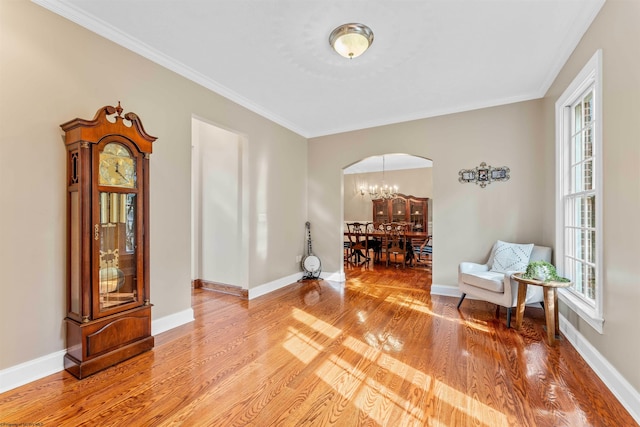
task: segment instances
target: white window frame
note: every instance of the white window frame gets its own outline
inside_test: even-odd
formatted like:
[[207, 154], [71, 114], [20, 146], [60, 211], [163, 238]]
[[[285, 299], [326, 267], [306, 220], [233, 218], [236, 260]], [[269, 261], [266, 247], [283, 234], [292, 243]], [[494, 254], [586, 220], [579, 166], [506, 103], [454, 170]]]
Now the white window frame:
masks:
[[556, 122], [556, 182], [555, 257], [559, 275], [570, 278], [569, 272], [564, 272], [565, 246], [565, 208], [564, 197], [567, 187], [571, 183], [569, 174], [571, 130], [571, 106], [576, 103], [589, 88], [593, 86], [593, 169], [595, 196], [595, 241], [595, 303], [590, 302], [572, 288], [559, 289], [559, 298], [599, 333], [603, 333], [604, 316], [603, 311], [603, 189], [602, 159], [603, 155], [602, 124], [602, 51], [598, 50], [579, 73], [555, 104]]

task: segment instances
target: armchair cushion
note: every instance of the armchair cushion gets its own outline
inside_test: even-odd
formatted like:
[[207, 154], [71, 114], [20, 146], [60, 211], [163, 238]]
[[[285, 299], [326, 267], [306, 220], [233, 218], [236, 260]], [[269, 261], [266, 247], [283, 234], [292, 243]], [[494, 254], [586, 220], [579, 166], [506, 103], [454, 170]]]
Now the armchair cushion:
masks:
[[461, 273], [460, 279], [466, 284], [490, 291], [500, 293], [504, 293], [504, 280], [505, 274], [500, 272], [488, 271], [482, 271], [484, 272], [466, 273]]
[[517, 244], [505, 242], [498, 240], [494, 247], [492, 260], [493, 262], [490, 271], [501, 273], [504, 273], [516, 271], [525, 271], [526, 268], [529, 262], [530, 256], [534, 246], [533, 244]]
[[489, 266], [486, 264], [481, 264], [470, 262], [461, 262], [459, 265], [459, 269], [460, 273], [469, 273], [480, 272], [485, 271], [485, 272], [489, 270]]

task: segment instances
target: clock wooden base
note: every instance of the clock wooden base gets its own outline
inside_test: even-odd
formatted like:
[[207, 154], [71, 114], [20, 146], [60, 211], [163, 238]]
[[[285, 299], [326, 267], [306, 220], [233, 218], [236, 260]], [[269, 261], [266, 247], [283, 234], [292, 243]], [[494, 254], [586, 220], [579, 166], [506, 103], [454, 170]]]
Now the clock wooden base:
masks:
[[151, 306], [142, 306], [93, 321], [81, 323], [69, 318], [65, 318], [67, 325], [67, 353], [64, 358], [64, 366], [66, 370], [79, 379], [86, 377], [153, 348], [154, 344], [154, 338], [151, 334]]

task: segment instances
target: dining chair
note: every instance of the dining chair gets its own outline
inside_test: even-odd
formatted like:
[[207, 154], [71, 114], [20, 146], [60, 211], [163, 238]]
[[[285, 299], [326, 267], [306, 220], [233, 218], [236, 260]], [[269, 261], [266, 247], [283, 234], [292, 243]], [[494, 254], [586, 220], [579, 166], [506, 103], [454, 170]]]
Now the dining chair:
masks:
[[348, 232], [347, 234], [349, 243], [349, 254], [347, 257], [347, 261], [355, 265], [360, 265], [368, 262], [370, 258], [368, 255], [369, 248], [367, 234], [367, 223], [354, 222], [346, 223]]
[[373, 260], [375, 264], [381, 261], [381, 256], [382, 242], [383, 238], [379, 231], [382, 231], [380, 224], [376, 224], [371, 222], [367, 224], [366, 229], [367, 231], [368, 249], [373, 252]]
[[432, 255], [432, 237], [433, 236], [429, 235], [424, 238], [411, 238], [411, 244], [416, 263], [417, 264], [430, 264], [430, 258]]
[[[402, 223], [392, 222], [383, 225], [385, 236], [383, 243], [383, 249], [386, 253], [386, 265], [389, 267], [391, 255], [394, 255], [394, 262], [397, 268], [401, 264], [404, 269], [407, 259], [405, 250], [406, 246], [406, 237], [407, 225]], [[402, 255], [402, 262], [398, 263], [398, 255]]]

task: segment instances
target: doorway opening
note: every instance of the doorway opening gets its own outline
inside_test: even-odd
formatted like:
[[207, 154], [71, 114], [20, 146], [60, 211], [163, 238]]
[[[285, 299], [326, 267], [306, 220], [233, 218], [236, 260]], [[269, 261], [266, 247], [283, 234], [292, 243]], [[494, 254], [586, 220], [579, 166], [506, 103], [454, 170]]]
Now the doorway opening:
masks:
[[[387, 154], [365, 158], [343, 169], [343, 199], [344, 269], [345, 273], [356, 268], [380, 269], [389, 265], [403, 265], [428, 271], [430, 275], [432, 269], [433, 225], [433, 163], [430, 159], [406, 154]], [[390, 262], [392, 253], [385, 253], [389, 243], [380, 228], [381, 224], [403, 224], [403, 253], [394, 253], [400, 262]], [[353, 237], [353, 223], [367, 224], [366, 230], [375, 230], [367, 236]], [[362, 249], [354, 251], [353, 246], [361, 247], [357, 240], [364, 240], [368, 242], [365, 256]], [[380, 189], [387, 186], [386, 193]]]
[[246, 210], [243, 196], [245, 184], [243, 162], [246, 140], [244, 136], [219, 127], [199, 118], [192, 117], [192, 131], [191, 236], [192, 240], [191, 273], [194, 286], [208, 288], [242, 295], [247, 288], [248, 263], [247, 259]]

